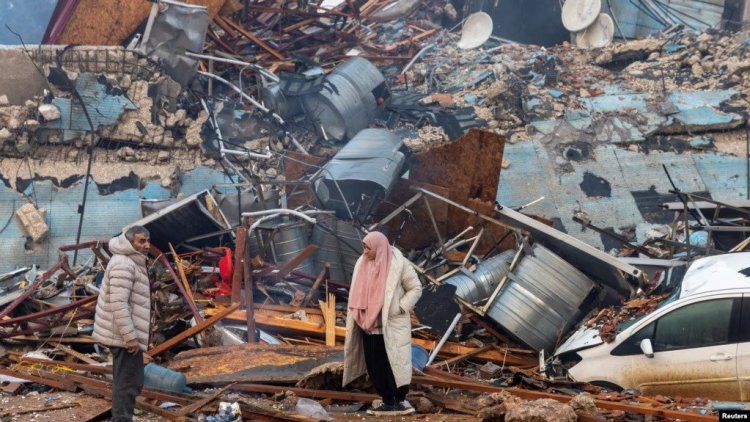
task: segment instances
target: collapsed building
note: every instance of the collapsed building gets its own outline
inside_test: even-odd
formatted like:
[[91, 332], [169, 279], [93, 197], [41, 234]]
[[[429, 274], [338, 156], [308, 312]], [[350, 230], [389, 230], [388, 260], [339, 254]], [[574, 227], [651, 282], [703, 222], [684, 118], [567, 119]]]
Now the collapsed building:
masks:
[[[128, 46], [30, 46], [0, 48], [7, 70], [0, 78], [0, 208], [10, 217], [1, 232], [0, 337], [8, 347], [0, 374], [10, 376], [14, 393], [28, 380], [58, 389], [100, 395], [107, 382], [95, 367], [108, 359], [90, 340], [92, 308], [108, 257], [106, 239], [133, 223], [149, 228], [154, 249], [153, 283], [155, 311], [150, 356], [181, 375], [179, 389], [156, 382], [150, 386], [180, 394], [186, 385], [223, 387], [209, 401], [148, 390], [145, 395], [181, 405], [175, 412], [139, 403], [142, 408], [170, 419], [219, 408], [213, 401], [228, 389], [256, 394], [294, 392], [281, 411], [237, 399], [243, 417], [290, 418], [307, 396], [354, 402], [371, 401], [369, 392], [339, 392], [341, 345], [348, 284], [366, 231], [381, 230], [403, 251], [428, 287], [414, 314], [415, 383], [491, 394], [460, 405], [451, 394], [417, 393], [425, 414], [440, 408], [476, 417], [510, 416], [514, 399], [554, 399], [553, 404], [526, 402], [530, 409], [618, 418], [626, 412], [698, 420], [713, 409], [704, 398], [673, 398], [669, 408], [643, 406], [651, 399], [604, 385], [579, 383], [551, 370], [560, 358], [547, 359], [582, 322], [608, 340], [619, 334], [618, 324], [651, 311], [678, 285], [692, 257], [743, 250], [747, 209], [747, 44], [741, 33], [670, 26], [656, 36], [596, 47], [568, 44], [545, 48], [484, 34], [479, 41], [449, 32], [438, 21], [458, 22], [456, 9], [438, 0], [421, 9], [418, 2], [374, 2], [353, 19], [341, 4], [332, 12], [252, 6], [235, 1], [209, 1], [202, 7], [164, 0], [155, 6], [144, 30], [135, 27], [148, 16], [148, 7], [125, 5], [133, 14], [129, 32], [122, 23], [107, 33], [106, 43]], [[91, 1], [55, 8], [45, 39], [50, 43], [98, 39], [107, 20]], [[60, 365], [63, 354], [80, 373], [66, 380], [48, 370], [31, 371], [27, 365]], [[59, 337], [43, 356], [27, 354], [34, 346]], [[242, 18], [267, 25], [256, 34]], [[561, 407], [572, 398], [589, 406]], [[91, 31], [83, 24], [101, 16]], [[454, 365], [460, 375], [443, 372]]]

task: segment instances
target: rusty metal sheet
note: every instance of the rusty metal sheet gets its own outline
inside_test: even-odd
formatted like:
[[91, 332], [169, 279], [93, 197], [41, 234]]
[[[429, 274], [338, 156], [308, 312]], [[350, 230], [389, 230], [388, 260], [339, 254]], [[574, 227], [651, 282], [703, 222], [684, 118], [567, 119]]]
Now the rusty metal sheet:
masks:
[[343, 348], [314, 345], [295, 346], [259, 344], [244, 344], [242, 345], [224, 346], [191, 350], [180, 353], [170, 362], [169, 368], [185, 373], [189, 384], [239, 382], [260, 382], [295, 383], [312, 369], [322, 364], [334, 362], [343, 362]]

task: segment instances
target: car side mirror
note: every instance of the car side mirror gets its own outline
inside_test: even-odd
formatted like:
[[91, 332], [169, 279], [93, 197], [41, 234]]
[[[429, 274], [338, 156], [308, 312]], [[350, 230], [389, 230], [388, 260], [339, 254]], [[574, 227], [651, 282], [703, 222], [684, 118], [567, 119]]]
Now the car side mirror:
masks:
[[650, 339], [647, 338], [640, 341], [640, 348], [645, 356], [649, 358], [653, 358], [654, 356], [653, 347]]

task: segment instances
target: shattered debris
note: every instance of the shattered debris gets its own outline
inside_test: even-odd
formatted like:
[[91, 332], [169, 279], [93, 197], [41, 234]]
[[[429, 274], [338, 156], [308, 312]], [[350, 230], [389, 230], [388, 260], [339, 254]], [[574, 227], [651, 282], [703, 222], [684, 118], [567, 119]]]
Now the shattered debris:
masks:
[[[744, 33], [710, 28], [698, 34], [690, 25], [668, 26], [674, 16], [659, 13], [666, 27], [646, 38], [613, 41], [618, 9], [610, 6], [560, 46], [540, 47], [489, 36], [470, 50], [452, 28], [469, 13], [444, 0], [388, 0], [279, 3], [226, 0], [161, 1], [151, 18], [147, 4], [82, 0], [74, 7], [59, 1], [42, 46], [0, 48], [0, 56], [15, 76], [0, 75], [0, 204], [10, 218], [0, 230], [0, 270], [0, 418], [47, 420], [94, 419], [110, 411], [112, 355], [91, 338], [95, 303], [110, 254], [106, 240], [126, 226], [143, 225], [151, 231], [152, 320], [146, 372], [149, 383], [136, 404], [144, 420], [359, 420], [377, 397], [366, 376], [342, 388], [347, 289], [367, 231], [384, 230], [417, 272], [426, 291], [411, 317], [414, 377], [408, 399], [422, 420], [566, 421], [595, 419], [712, 420], [717, 400], [745, 398], [701, 385], [654, 387], [647, 375], [626, 388], [579, 373], [595, 351], [620, 344], [645, 366], [671, 360], [657, 333], [630, 346], [621, 333], [666, 309], [681, 295], [710, 293], [709, 282], [745, 288], [748, 204], [746, 125], [750, 82], [750, 53]], [[680, 329], [701, 329], [702, 320], [731, 308], [740, 299], [708, 307]], [[710, 326], [696, 336], [719, 336]]]

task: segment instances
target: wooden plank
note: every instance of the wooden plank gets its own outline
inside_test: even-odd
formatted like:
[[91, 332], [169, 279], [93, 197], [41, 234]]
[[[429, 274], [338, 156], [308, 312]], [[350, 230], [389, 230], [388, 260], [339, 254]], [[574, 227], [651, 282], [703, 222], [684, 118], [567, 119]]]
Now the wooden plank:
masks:
[[290, 314], [296, 312], [300, 310], [304, 310], [307, 315], [315, 315], [322, 316], [322, 312], [319, 308], [305, 307], [295, 307], [287, 305], [267, 304], [256, 304], [255, 308], [259, 310], [267, 311], [272, 312], [277, 312], [281, 314]]
[[282, 54], [275, 50], [269, 45], [265, 42], [253, 34], [247, 31], [239, 25], [229, 19], [228, 19], [219, 16], [215, 18], [218, 20], [224, 20], [227, 24], [245, 37], [249, 39], [262, 48], [275, 57], [280, 60], [286, 60], [287, 58]]
[[[267, 313], [260, 309], [256, 309], [255, 316], [255, 320], [256, 326], [271, 331], [275, 331], [285, 333], [293, 333], [296, 335], [308, 336], [321, 338], [325, 338], [325, 325], [324, 320], [320, 317], [320, 322], [314, 321], [305, 321], [279, 317], [278, 314], [273, 314]], [[230, 314], [227, 318], [233, 321], [243, 322], [246, 321], [246, 314], [244, 310], [239, 310]], [[346, 332], [345, 327], [336, 326], [336, 337], [340, 339], [345, 338]], [[207, 314], [219, 312], [215, 310], [206, 310]]]
[[461, 355], [456, 356], [440, 362], [430, 365], [431, 367], [438, 368], [444, 365], [448, 365], [462, 361], [495, 348], [495, 344], [490, 344]]
[[0, 411], [0, 417], [4, 418], [10, 416], [15, 416], [22, 415], [30, 413], [43, 412], [65, 409], [73, 407], [79, 407], [80, 403], [75, 402], [70, 403], [53, 405], [42, 406], [44, 407], [26, 409], [15, 411]]
[[329, 293], [326, 301], [319, 300], [320, 307], [323, 312], [325, 324], [325, 338], [327, 346], [336, 346], [336, 322], [335, 299], [335, 295]]
[[250, 260], [246, 253], [243, 268], [245, 283], [245, 296], [246, 318], [246, 325], [248, 336], [248, 343], [255, 343], [255, 318], [253, 292], [254, 277], [251, 276]]
[[[499, 351], [496, 347], [495, 349], [482, 352], [474, 355], [474, 359], [481, 361], [489, 361], [495, 363], [522, 367], [526, 368], [538, 365], [538, 360], [532, 356], [519, 356], [509, 351], [506, 355], [504, 349]], [[446, 342], [439, 352], [439, 356], [457, 357], [474, 351], [478, 348], [463, 345], [451, 342]], [[412, 342], [421, 346], [427, 350], [431, 350], [437, 345], [437, 341], [413, 338]]]
[[149, 403], [145, 399], [141, 397], [137, 397], [135, 405], [138, 408], [149, 412], [171, 421], [178, 422], [184, 422], [197, 421], [197, 419], [191, 418], [184, 416], [180, 416], [173, 412], [156, 405]]
[[85, 363], [94, 365], [101, 363], [83, 354], [78, 352], [71, 348], [58, 343], [54, 345], [56, 349], [76, 358]]
[[[471, 321], [477, 324], [483, 328], [489, 333], [495, 337], [501, 342], [507, 344], [513, 344], [508, 337], [502, 334], [495, 329], [481, 317], [473, 312], [473, 311], [468, 315]], [[467, 307], [467, 309], [472, 309]]]
[[207, 405], [212, 401], [218, 397], [235, 384], [230, 384], [202, 399], [183, 407], [176, 412], [176, 416], [185, 416], [191, 413], [195, 413]]
[[169, 248], [172, 255], [173, 261], [178, 273], [180, 281], [183, 283], [188, 298], [191, 302], [195, 303], [194, 296], [188, 280], [183, 267], [181, 259], [174, 249], [173, 245], [169, 241], [168, 244]]
[[[490, 393], [497, 393], [505, 391], [526, 400], [546, 399], [553, 399], [565, 403], [569, 402], [573, 397], [545, 392], [512, 388], [502, 388], [480, 383], [467, 378], [463, 381], [451, 379], [441, 379], [424, 376], [413, 376], [412, 384], [417, 385], [422, 384], [445, 388], [453, 388]], [[711, 416], [705, 416], [698, 414], [640, 405], [595, 399], [596, 406], [601, 409], [616, 410], [673, 419], [678, 419], [690, 422], [715, 422], [718, 418]]]
[[[175, 251], [171, 242], [167, 242], [176, 268], [179, 276], [179, 280], [184, 287], [185, 296], [184, 297], [187, 302], [188, 300], [188, 306], [192, 309], [197, 309], [193, 293], [183, 267], [181, 258]], [[195, 313], [195, 318], [197, 323], [200, 323], [204, 321], [203, 317], [199, 313]], [[208, 339], [202, 331], [200, 334], [201, 338], [204, 343], [208, 341]]]
[[75, 370], [87, 371], [93, 373], [108, 374], [112, 374], [112, 366], [106, 366], [83, 364], [68, 362], [22, 357], [20, 360], [21, 363], [32, 363], [34, 364], [52, 368], [69, 368]]
[[201, 332], [238, 309], [240, 304], [238, 303], [234, 303], [217, 314], [206, 320], [184, 331], [176, 336], [153, 348], [146, 353], [150, 356], [154, 357], [174, 346], [181, 343], [191, 336]]
[[232, 292], [231, 299], [232, 303], [239, 303], [241, 300], [241, 292], [242, 280], [244, 273], [244, 267], [242, 264], [246, 254], [245, 252], [247, 240], [247, 229], [241, 225], [237, 230], [235, 244], [236, 245], [235, 249], [232, 284]]
[[305, 260], [311, 256], [317, 251], [318, 247], [317, 245], [311, 244], [306, 247], [300, 252], [296, 255], [280, 269], [271, 271], [271, 275], [273, 275], [278, 279], [282, 279], [288, 275], [298, 266]]
[[39, 376], [29, 374], [23, 371], [15, 371], [4, 368], [0, 368], [0, 375], [4, 375], [23, 379], [40, 384], [49, 386], [57, 389], [76, 392], [77, 388], [75, 384], [71, 381], [61, 380], [52, 380]]
[[323, 280], [329, 278], [327, 274], [330, 274], [330, 264], [326, 263], [325, 267], [321, 271], [315, 280], [309, 291], [306, 294], [304, 298], [301, 303], [301, 306], [304, 307], [308, 306], [311, 299], [314, 293], [318, 291], [319, 287]]
[[231, 389], [232, 390], [247, 392], [271, 394], [282, 393], [289, 390], [299, 397], [304, 397], [314, 399], [328, 399], [344, 401], [359, 402], [370, 402], [381, 397], [375, 394], [349, 392], [328, 390], [315, 390], [303, 388], [283, 386], [278, 386], [262, 384], [243, 383], [241, 384], [234, 384]]

